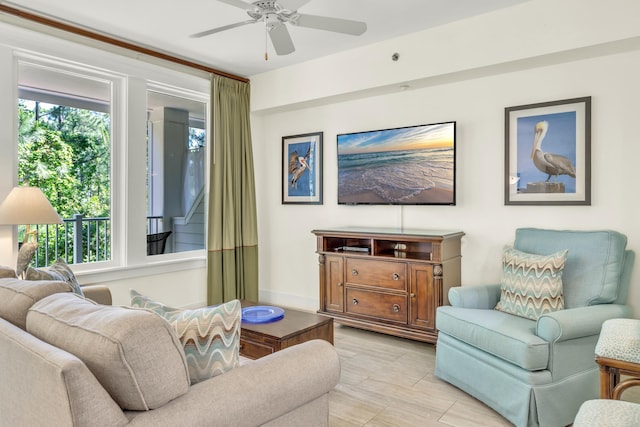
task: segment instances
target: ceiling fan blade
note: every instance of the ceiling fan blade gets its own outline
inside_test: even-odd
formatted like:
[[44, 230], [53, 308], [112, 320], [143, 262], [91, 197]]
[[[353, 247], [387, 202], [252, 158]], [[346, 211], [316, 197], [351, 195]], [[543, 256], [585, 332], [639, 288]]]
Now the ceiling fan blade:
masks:
[[251, 10], [255, 8], [253, 4], [240, 0], [217, 0], [220, 2], [224, 3], [240, 8], [244, 10]]
[[367, 30], [367, 24], [363, 22], [343, 19], [330, 17], [304, 14], [299, 14], [295, 20], [291, 20], [290, 22], [301, 27], [313, 28], [316, 29], [342, 33], [352, 35], [361, 35]]
[[206, 36], [234, 28], [257, 22], [254, 20], [247, 20], [249, 21], [244, 21], [220, 27], [193, 34], [188, 37], [192, 38], [198, 38]]
[[309, 2], [311, 0], [278, 0], [278, 2], [282, 8], [291, 11], [296, 11], [301, 7]]
[[281, 24], [269, 29], [269, 35], [277, 55], [286, 55], [291, 53], [295, 51], [294, 45], [287, 28], [284, 24]]

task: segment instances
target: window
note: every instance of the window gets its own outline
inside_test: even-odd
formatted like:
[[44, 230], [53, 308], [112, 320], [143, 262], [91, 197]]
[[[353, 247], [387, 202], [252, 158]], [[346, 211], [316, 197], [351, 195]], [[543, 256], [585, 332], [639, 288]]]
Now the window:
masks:
[[205, 200], [204, 195], [205, 185], [206, 131], [205, 120], [206, 104], [193, 97], [188, 98], [186, 93], [168, 94], [154, 88], [147, 93], [148, 124], [147, 173], [147, 254], [152, 255], [190, 251], [205, 248]]
[[83, 75], [75, 69], [21, 61], [18, 66], [18, 185], [28, 185], [40, 187], [64, 221], [63, 225], [39, 226], [39, 250], [34, 260], [38, 266], [47, 265], [60, 256], [70, 263], [82, 263], [108, 261], [112, 259], [111, 236], [111, 104], [112, 82], [102, 76]]
[[[0, 176], [6, 190], [16, 184], [23, 185], [28, 178], [31, 185], [50, 189], [44, 193], [65, 220], [66, 227], [31, 224], [38, 229], [39, 243], [38, 266], [50, 265], [57, 257], [65, 258], [84, 283], [103, 283], [142, 276], [204, 269], [206, 265], [204, 222], [205, 198], [196, 184], [195, 200], [185, 204], [198, 207], [165, 214], [165, 197], [172, 203], [177, 197], [182, 207], [186, 170], [195, 174], [188, 179], [204, 176], [208, 134], [207, 113], [209, 107], [210, 75], [178, 67], [166, 67], [73, 42], [25, 30], [0, 27], [0, 34], [7, 43], [0, 43], [0, 86], [2, 93], [16, 95], [0, 103], [0, 109], [12, 115], [7, 126], [0, 128], [2, 152], [9, 155], [0, 157]], [[188, 170], [171, 164], [169, 177], [180, 182], [181, 188], [165, 190], [163, 185], [149, 192], [147, 170], [164, 173], [164, 161], [148, 165], [146, 156], [151, 133], [163, 128], [149, 125], [159, 105], [153, 100], [156, 93], [164, 107], [188, 110], [187, 141], [184, 146], [183, 161], [192, 165]], [[151, 230], [147, 216], [161, 216], [164, 223], [157, 225], [172, 231], [172, 240], [167, 241], [164, 255], [148, 256], [147, 236], [161, 229]], [[23, 227], [0, 226], [0, 230], [11, 237], [1, 249], [15, 254], [24, 234]], [[40, 158], [28, 158], [27, 153], [33, 153], [36, 136], [42, 137]], [[202, 171], [198, 172], [198, 164], [188, 150], [202, 153]], [[73, 199], [64, 187], [72, 183]], [[147, 197], [152, 194], [153, 205], [149, 205]], [[163, 210], [154, 210], [159, 200]], [[86, 150], [76, 150], [76, 143]], [[83, 224], [78, 231], [73, 224]], [[60, 159], [59, 165], [48, 162]]]

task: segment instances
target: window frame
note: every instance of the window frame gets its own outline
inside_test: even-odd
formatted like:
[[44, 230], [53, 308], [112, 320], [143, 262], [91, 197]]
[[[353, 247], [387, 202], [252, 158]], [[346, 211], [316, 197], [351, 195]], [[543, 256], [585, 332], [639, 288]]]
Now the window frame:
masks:
[[[209, 159], [210, 141], [210, 130], [209, 121], [210, 101], [209, 96], [197, 91], [187, 89], [165, 84], [155, 81], [147, 81], [146, 87], [148, 92], [151, 91], [163, 95], [187, 99], [188, 100], [202, 103], [204, 106], [204, 129], [206, 136], [205, 159]], [[206, 245], [207, 241], [206, 237], [207, 233], [206, 214], [208, 211], [208, 203], [205, 196], [205, 222], [203, 231], [204, 235], [204, 243], [205, 247], [202, 249], [187, 251], [169, 253], [153, 255], [146, 255], [149, 260], [161, 259], [182, 259], [189, 258], [195, 255], [196, 256], [206, 257]], [[204, 191], [206, 197], [208, 191], [209, 164], [205, 161], [204, 172]]]
[[[6, 181], [3, 187], [6, 191], [17, 184], [17, 129], [18, 61], [41, 63], [77, 71], [82, 75], [92, 74], [113, 79], [111, 106], [111, 187], [112, 255], [110, 261], [79, 264], [74, 264], [73, 268], [83, 283], [94, 283], [160, 274], [184, 270], [203, 269], [206, 265], [206, 249], [150, 257], [146, 255], [145, 227], [141, 225], [146, 217], [146, 202], [136, 203], [147, 187], [144, 178], [135, 184], [136, 170], [144, 169], [144, 156], [140, 159], [135, 157], [135, 141], [144, 141], [146, 137], [146, 90], [148, 85], [161, 87], [183, 96], [190, 93], [206, 103], [206, 131], [210, 136], [209, 111], [210, 74], [174, 64], [157, 64], [116, 49], [99, 48], [68, 39], [0, 23], [0, 36], [5, 36], [0, 43], [0, 53], [5, 58], [11, 58], [11, 63], [1, 67], [5, 79], [0, 84], [0, 93], [14, 95], [3, 103], [3, 110], [12, 112], [13, 128], [2, 134], [11, 136], [0, 145], [11, 152], [12, 159], [2, 162], [12, 166], [0, 172], [0, 179]], [[17, 227], [0, 227], [0, 234], [12, 238], [0, 251], [5, 254], [17, 255]], [[208, 167], [205, 173], [205, 194], [208, 193]], [[208, 138], [207, 157], [211, 145]]]
[[[116, 254], [122, 252], [124, 242], [120, 239], [114, 237], [120, 235], [120, 230], [123, 224], [122, 219], [115, 214], [118, 210], [118, 202], [117, 194], [118, 184], [115, 179], [114, 171], [117, 166], [114, 160], [118, 154], [120, 145], [119, 132], [121, 117], [119, 111], [121, 107], [114, 101], [115, 95], [120, 92], [123, 84], [123, 77], [115, 73], [85, 65], [84, 66], [58, 58], [54, 59], [50, 57], [38, 55], [33, 53], [26, 54], [18, 52], [15, 56], [17, 78], [16, 91], [18, 95], [15, 100], [16, 107], [15, 118], [18, 114], [17, 103], [20, 96], [20, 69], [24, 66], [41, 69], [44, 73], [58, 73], [71, 78], [92, 80], [109, 85], [109, 106], [108, 111], [110, 119], [110, 175], [109, 179], [110, 185], [110, 207], [111, 251], [110, 260], [74, 264], [74, 270], [82, 271], [113, 268], [118, 266]], [[56, 99], [61, 100], [68, 99], [74, 94], [70, 93], [68, 98], [62, 95], [52, 95], [51, 100], [46, 102], [56, 103]], [[16, 168], [17, 173], [17, 156], [15, 156]], [[14, 142], [17, 150], [17, 137]]]

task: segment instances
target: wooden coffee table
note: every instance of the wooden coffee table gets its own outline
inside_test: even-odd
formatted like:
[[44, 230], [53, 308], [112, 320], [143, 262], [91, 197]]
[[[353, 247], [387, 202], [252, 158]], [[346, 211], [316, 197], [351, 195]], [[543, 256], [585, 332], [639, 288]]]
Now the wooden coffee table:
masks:
[[[297, 344], [314, 339], [323, 339], [333, 344], [333, 318], [288, 308], [282, 307], [285, 313], [283, 319], [274, 322], [257, 324], [242, 322], [240, 341], [240, 354], [246, 358], [256, 359]], [[258, 305], [267, 305], [242, 300], [241, 303], [242, 307], [246, 307]]]

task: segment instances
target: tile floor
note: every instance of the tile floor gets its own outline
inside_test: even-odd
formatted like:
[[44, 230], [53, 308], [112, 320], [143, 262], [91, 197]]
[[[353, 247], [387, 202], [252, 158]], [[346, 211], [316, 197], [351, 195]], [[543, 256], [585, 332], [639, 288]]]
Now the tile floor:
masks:
[[433, 345], [361, 330], [335, 324], [335, 346], [341, 358], [342, 373], [340, 382], [330, 396], [330, 423], [332, 427], [377, 426], [399, 427], [462, 426], [512, 426], [509, 422], [480, 402], [454, 387], [436, 378], [433, 374], [435, 362], [435, 349]]
[[[341, 380], [330, 396], [330, 427], [437, 427], [513, 426], [508, 421], [482, 403], [456, 388], [440, 380], [433, 375], [435, 363], [435, 349], [432, 345], [343, 326], [335, 324], [335, 346], [340, 356], [342, 368]], [[624, 392], [622, 400], [640, 403], [640, 387], [634, 387]]]

